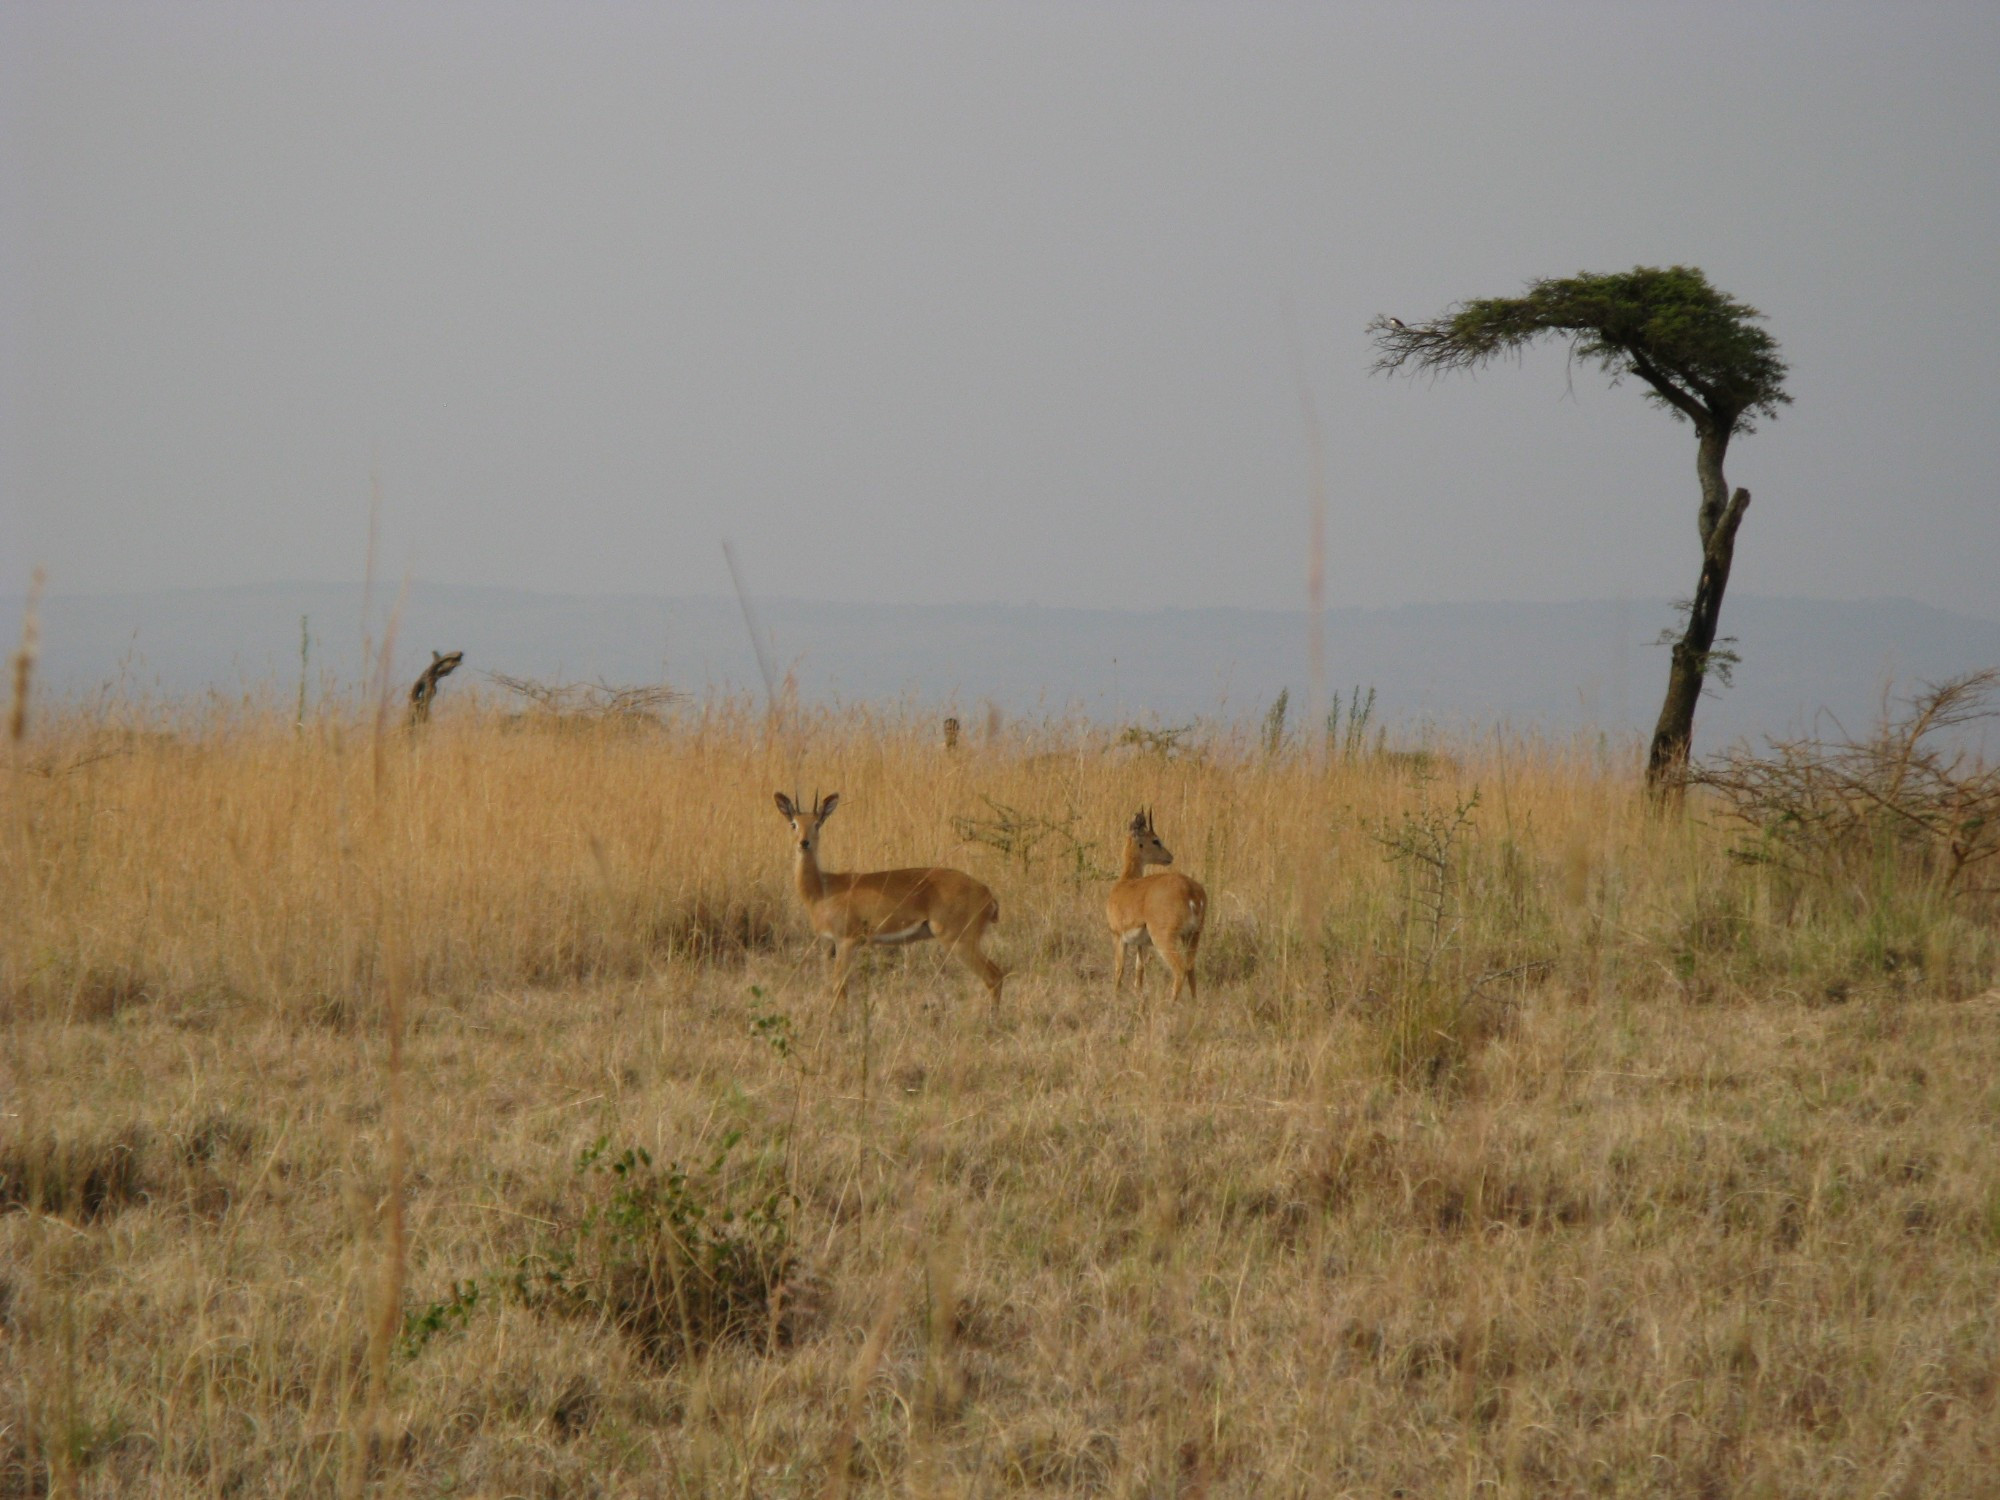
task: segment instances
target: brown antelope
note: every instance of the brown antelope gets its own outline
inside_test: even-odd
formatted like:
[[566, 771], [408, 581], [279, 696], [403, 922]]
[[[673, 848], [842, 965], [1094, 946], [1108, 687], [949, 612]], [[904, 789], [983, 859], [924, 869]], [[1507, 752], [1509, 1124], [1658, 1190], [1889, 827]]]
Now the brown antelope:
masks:
[[432, 704], [438, 692], [441, 680], [455, 670], [462, 662], [463, 652], [440, 653], [433, 649], [431, 663], [414, 683], [409, 695], [408, 725], [413, 729], [428, 722]]
[[1184, 984], [1191, 998], [1196, 996], [1194, 965], [1205, 920], [1207, 896], [1201, 884], [1179, 873], [1144, 874], [1146, 865], [1171, 865], [1174, 856], [1157, 837], [1150, 811], [1136, 813], [1129, 827], [1119, 879], [1111, 888], [1105, 913], [1115, 941], [1114, 994], [1121, 990], [1128, 946], [1135, 947], [1135, 986], [1142, 994], [1146, 945], [1157, 948], [1173, 973], [1174, 983], [1170, 1001], [1177, 1000]]
[[794, 881], [816, 936], [834, 944], [834, 998], [844, 1000], [853, 953], [864, 943], [901, 944], [935, 938], [983, 982], [997, 1008], [1005, 972], [980, 950], [984, 932], [1000, 917], [997, 899], [986, 885], [959, 870], [942, 867], [910, 868], [867, 873], [831, 873], [821, 870], [815, 853], [819, 830], [838, 805], [838, 793], [816, 800], [808, 811], [780, 791], [774, 799], [796, 838]]

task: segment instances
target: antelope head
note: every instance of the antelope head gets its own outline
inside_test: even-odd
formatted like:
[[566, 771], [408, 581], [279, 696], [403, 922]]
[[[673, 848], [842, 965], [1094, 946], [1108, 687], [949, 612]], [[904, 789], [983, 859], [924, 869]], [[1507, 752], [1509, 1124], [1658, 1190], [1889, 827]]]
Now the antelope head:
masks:
[[1145, 865], [1172, 865], [1174, 856], [1157, 837], [1150, 808], [1134, 814], [1129, 830], [1132, 841], [1138, 846], [1141, 862]]
[[779, 792], [775, 794], [775, 803], [782, 816], [787, 820], [796, 838], [798, 851], [809, 855], [813, 853], [819, 828], [839, 804], [839, 793], [831, 794], [822, 799], [816, 795], [810, 809], [800, 807], [786, 794]]

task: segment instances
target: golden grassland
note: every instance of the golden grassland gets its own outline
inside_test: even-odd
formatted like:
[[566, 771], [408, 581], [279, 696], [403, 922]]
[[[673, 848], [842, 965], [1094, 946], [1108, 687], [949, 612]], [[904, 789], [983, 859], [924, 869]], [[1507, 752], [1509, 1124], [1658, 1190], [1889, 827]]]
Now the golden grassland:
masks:
[[[70, 712], [17, 743], [4, 779], [5, 1077], [0, 1167], [0, 1494], [819, 1495], [1982, 1495], [2000, 1471], [2000, 966], [1993, 918], [1892, 869], [1858, 885], [1741, 864], [1712, 808], [1649, 812], [1625, 749], [1480, 738], [1409, 754], [1277, 752], [1225, 735], [1165, 757], [1077, 724], [969, 736], [948, 754], [929, 725], [857, 710], [774, 729], [740, 705], [684, 706], [663, 724], [509, 720], [462, 696], [419, 736], [330, 711], [302, 728], [263, 710]], [[775, 789], [844, 794], [822, 854], [831, 869], [950, 862], [989, 882], [1003, 909], [990, 949], [1011, 972], [1000, 1011], [931, 944], [872, 956], [838, 1011], [791, 888]], [[1123, 825], [1141, 804], [1212, 900], [1198, 999], [1169, 1008], [1157, 959], [1144, 998], [1113, 997], [1101, 901]]]

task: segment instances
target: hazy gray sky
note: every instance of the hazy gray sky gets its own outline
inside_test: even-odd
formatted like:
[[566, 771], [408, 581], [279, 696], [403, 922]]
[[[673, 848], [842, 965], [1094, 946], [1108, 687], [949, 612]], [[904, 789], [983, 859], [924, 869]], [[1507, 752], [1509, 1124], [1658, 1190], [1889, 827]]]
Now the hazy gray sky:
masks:
[[1309, 462], [1290, 349], [1298, 348], [1327, 436], [1333, 604], [1679, 595], [1695, 575], [1693, 441], [1685, 426], [1553, 354], [1434, 388], [1365, 377], [1369, 315], [1418, 316], [1543, 275], [1687, 261], [1764, 311], [1793, 368], [1794, 407], [1732, 453], [1731, 479], [1754, 490], [1733, 588], [1772, 595], [1899, 596], [2000, 616], [2000, 292], [2000, 5], [1077, 5], [111, 5], [13, 3], [0, 9], [0, 589], [18, 590], [36, 559], [64, 591], [360, 576], [372, 470], [383, 486], [382, 572], [551, 589], [721, 593], [725, 534], [762, 592], [853, 601], [1301, 605]]

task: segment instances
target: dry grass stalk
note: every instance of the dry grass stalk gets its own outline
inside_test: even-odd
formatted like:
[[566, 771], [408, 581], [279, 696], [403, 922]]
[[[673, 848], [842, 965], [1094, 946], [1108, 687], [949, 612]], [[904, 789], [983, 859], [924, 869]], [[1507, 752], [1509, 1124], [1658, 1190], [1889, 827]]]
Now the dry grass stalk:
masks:
[[23, 619], [20, 643], [11, 660], [11, 683], [8, 736], [17, 756], [27, 733], [29, 699], [34, 668], [39, 650], [39, 599], [46, 580], [44, 570], [38, 566], [33, 573]]

